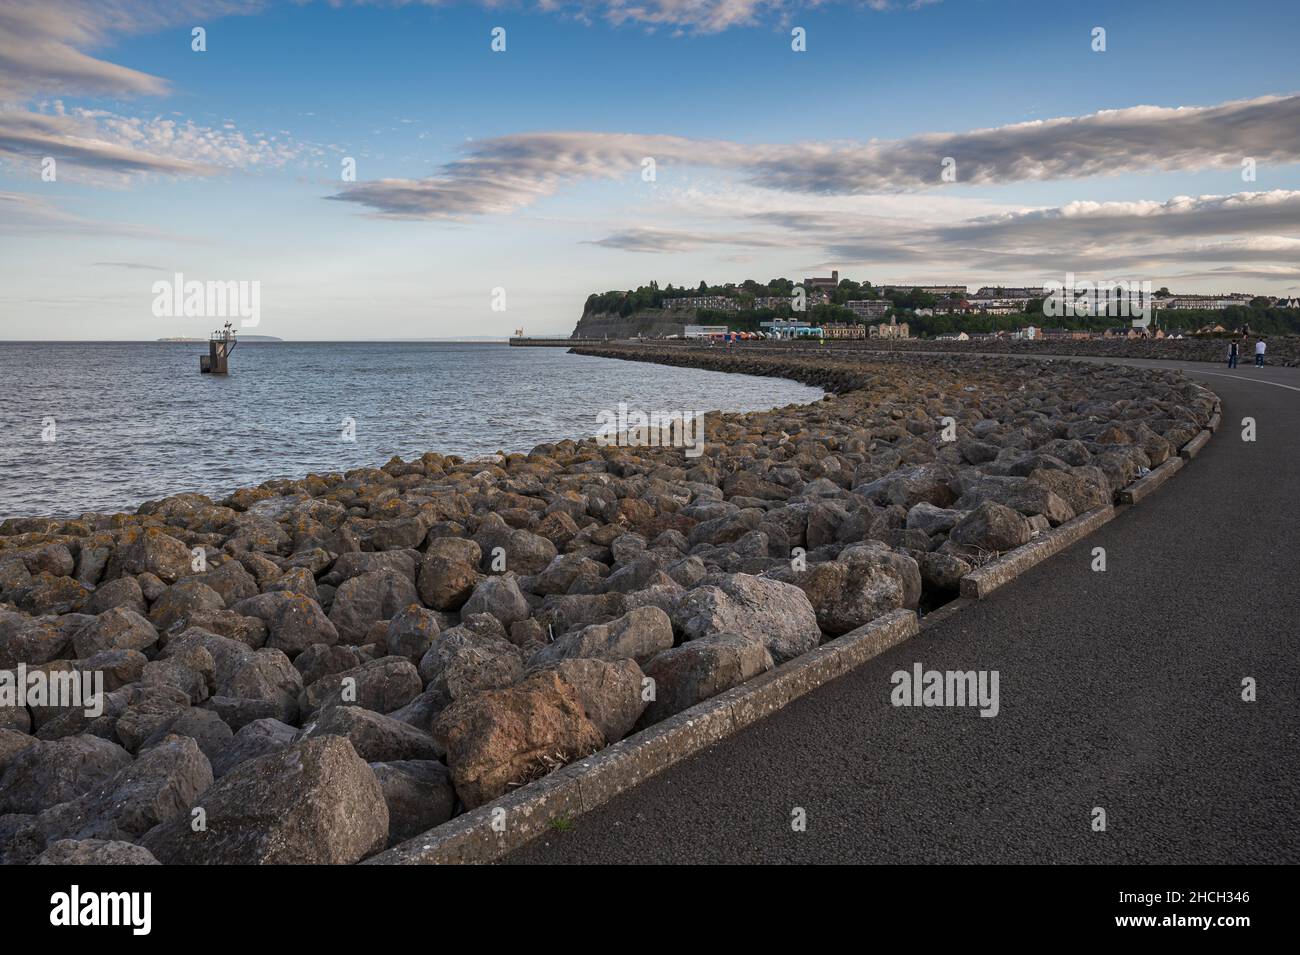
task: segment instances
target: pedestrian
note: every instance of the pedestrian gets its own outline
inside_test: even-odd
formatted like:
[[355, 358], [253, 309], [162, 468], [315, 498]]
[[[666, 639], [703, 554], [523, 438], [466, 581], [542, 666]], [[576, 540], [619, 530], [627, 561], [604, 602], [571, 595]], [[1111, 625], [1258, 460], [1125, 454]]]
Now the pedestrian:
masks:
[[1255, 367], [1264, 367], [1264, 362], [1266, 347], [1266, 343], [1262, 337], [1256, 341], [1255, 352]]
[[1230, 347], [1228, 357], [1228, 368], [1237, 368], [1239, 351], [1237, 340], [1233, 340], [1230, 344]]

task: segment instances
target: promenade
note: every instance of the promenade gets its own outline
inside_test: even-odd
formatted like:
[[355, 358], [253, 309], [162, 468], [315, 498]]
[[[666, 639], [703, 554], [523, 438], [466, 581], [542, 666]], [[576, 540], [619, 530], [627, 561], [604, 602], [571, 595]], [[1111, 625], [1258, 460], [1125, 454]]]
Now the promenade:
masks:
[[[507, 862], [640, 863], [803, 862], [978, 863], [1300, 863], [1300, 724], [1296, 711], [1300, 672], [1300, 502], [1295, 475], [1300, 458], [1300, 369], [1131, 360], [1130, 364], [1181, 368], [1221, 395], [1223, 426], [1205, 450], [1161, 490], [1077, 545], [1031, 570], [984, 601], [941, 614], [918, 636], [577, 820], [571, 831], [549, 834], [507, 858]], [[1001, 708], [995, 718], [981, 718], [976, 708], [896, 708], [890, 705], [891, 674], [919, 663], [936, 670], [998, 670]], [[1256, 680], [1257, 701], [1242, 701], [1242, 680]], [[1254, 418], [1256, 440], [1242, 441], [1242, 418]], [[1106, 572], [1091, 569], [1096, 547], [1106, 549]], [[1093, 831], [1094, 809], [1105, 809], [1106, 831]], [[790, 825], [796, 808], [806, 813], [806, 832]]]

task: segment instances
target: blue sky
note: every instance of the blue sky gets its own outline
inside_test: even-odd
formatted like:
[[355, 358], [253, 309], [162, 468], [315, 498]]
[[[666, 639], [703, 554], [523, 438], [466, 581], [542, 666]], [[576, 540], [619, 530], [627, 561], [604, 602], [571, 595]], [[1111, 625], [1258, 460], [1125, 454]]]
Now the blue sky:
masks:
[[[1289, 2], [1034, 3], [961, 0], [804, 5], [773, 0], [653, 0], [634, 6], [594, 2], [508, 5], [206, 2], [0, 2], [0, 338], [145, 338], [206, 332], [219, 321], [155, 317], [151, 284], [181, 270], [188, 279], [261, 282], [261, 332], [301, 340], [568, 332], [588, 292], [647, 282], [739, 281], [829, 271], [871, 280], [1041, 284], [1068, 271], [1197, 291], [1300, 293], [1300, 103], [1295, 54], [1300, 12]], [[954, 157], [957, 182], [940, 182], [936, 158]], [[207, 29], [207, 52], [189, 49], [194, 25]], [[491, 52], [491, 29], [506, 28], [506, 52]], [[57, 181], [41, 181], [41, 159], [56, 158]], [[791, 51], [791, 28], [806, 29], [807, 51]], [[341, 181], [342, 158], [356, 158], [356, 183]], [[656, 158], [656, 180], [642, 181], [641, 157]], [[1106, 28], [1106, 52], [1092, 50], [1091, 30]], [[1240, 161], [1257, 157], [1255, 179], [1243, 179]], [[490, 308], [496, 288], [506, 290], [506, 311]], [[1048, 132], [1020, 125], [1063, 119]]]

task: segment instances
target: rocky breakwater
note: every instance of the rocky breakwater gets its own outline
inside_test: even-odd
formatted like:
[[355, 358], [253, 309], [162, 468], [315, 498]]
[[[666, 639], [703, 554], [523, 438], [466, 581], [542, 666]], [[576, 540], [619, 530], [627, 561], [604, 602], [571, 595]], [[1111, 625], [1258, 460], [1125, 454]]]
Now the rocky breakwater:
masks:
[[[874, 339], [832, 342], [833, 346], [875, 351], [992, 353], [1023, 356], [1044, 355], [1114, 358], [1133, 358], [1191, 362], [1226, 363], [1229, 346], [1228, 338], [1187, 338], [1178, 339], [1074, 339], [1058, 338], [1039, 340], [1002, 339], [996, 340], [949, 341], [910, 339]], [[1266, 361], [1270, 366], [1300, 367], [1300, 336], [1270, 336], [1265, 339], [1267, 348]], [[1257, 336], [1247, 335], [1239, 341], [1241, 367], [1252, 364]]]
[[[1173, 454], [1209, 421], [1215, 396], [1176, 373], [1065, 362], [890, 355], [867, 361], [626, 346], [589, 353], [790, 377], [827, 388], [825, 400], [760, 413], [707, 416], [704, 454], [568, 440], [474, 462], [440, 455], [242, 489], [220, 501], [189, 493], [142, 505], [135, 514], [87, 514], [77, 519], [10, 519], [0, 525], [0, 718], [0, 854], [6, 862], [353, 863], [753, 677], [897, 608], [925, 608], [952, 596], [963, 572], [1096, 505]], [[84, 677], [103, 681], [90, 706], [66, 692]]]

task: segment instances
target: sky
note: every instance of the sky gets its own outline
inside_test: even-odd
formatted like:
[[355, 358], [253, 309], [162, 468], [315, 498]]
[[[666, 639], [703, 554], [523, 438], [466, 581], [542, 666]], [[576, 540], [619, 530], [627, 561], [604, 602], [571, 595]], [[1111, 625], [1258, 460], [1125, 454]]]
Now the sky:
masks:
[[1143, 281], [1182, 292], [1300, 295], [1300, 5], [1291, 0], [1070, 2], [1022, 0], [543, 0], [539, 2], [0, 0], [0, 340], [204, 338], [222, 318], [166, 314], [155, 282], [258, 283], [258, 322], [241, 330], [299, 341], [569, 334], [589, 293], [656, 282], [692, 285], [829, 274], [882, 284], [1040, 285], [1066, 278]]

